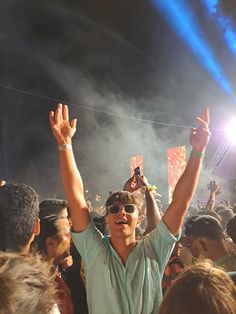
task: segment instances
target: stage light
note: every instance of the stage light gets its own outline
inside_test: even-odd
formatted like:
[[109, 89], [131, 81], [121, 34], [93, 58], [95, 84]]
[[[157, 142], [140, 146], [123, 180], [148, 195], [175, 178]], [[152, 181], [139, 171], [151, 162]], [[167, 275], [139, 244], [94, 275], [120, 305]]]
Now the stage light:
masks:
[[[153, 0], [153, 5], [160, 13], [165, 19], [168, 24], [177, 35], [191, 48], [193, 52], [203, 65], [216, 81], [220, 84], [221, 88], [225, 91], [230, 95], [233, 96], [233, 93], [231, 85], [224, 74], [222, 69], [214, 55], [214, 54], [204, 34], [204, 32], [199, 23], [195, 13], [193, 11], [188, 1], [184, 0]], [[217, 4], [217, 0], [210, 0], [211, 4]]]
[[226, 125], [225, 132], [228, 139], [232, 144], [236, 144], [236, 119], [232, 119], [234, 120], [231, 120], [227, 126]]
[[220, 29], [223, 33], [223, 36], [228, 46], [232, 53], [236, 56], [236, 31], [234, 25], [234, 24], [231, 18], [227, 16], [225, 16], [219, 5], [219, 0], [202, 0], [203, 5], [206, 7], [210, 15], [215, 21]]

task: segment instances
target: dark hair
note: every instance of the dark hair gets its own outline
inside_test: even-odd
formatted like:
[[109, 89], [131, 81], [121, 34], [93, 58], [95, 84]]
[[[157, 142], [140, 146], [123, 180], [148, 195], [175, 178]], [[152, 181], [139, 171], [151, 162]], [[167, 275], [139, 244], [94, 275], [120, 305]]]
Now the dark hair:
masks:
[[29, 241], [32, 236], [33, 230], [37, 219], [39, 215], [39, 202], [37, 194], [33, 188], [24, 184], [6, 184], [0, 188], [0, 250], [4, 251], [6, 250], [17, 251], [21, 251], [24, 246], [28, 244]]
[[189, 227], [188, 233], [194, 238], [206, 238], [212, 240], [219, 240], [223, 238], [224, 238], [223, 228], [222, 227], [219, 221], [215, 218], [211, 216], [207, 215], [202, 215], [204, 216], [200, 216], [193, 220]]
[[42, 261], [41, 257], [29, 255], [24, 256], [14, 253], [10, 253], [0, 252], [0, 313], [4, 313], [9, 314], [13, 313], [22, 314], [49, 314], [57, 302], [57, 293], [55, 279], [55, 275], [51, 273], [51, 266], [46, 262]]
[[199, 313], [204, 314], [232, 314], [236, 313], [236, 288], [233, 282], [227, 273], [222, 269], [211, 266], [213, 264], [207, 261], [199, 263], [187, 269], [180, 274], [167, 291], [165, 295], [158, 314], [190, 314], [188, 313], [197, 314]]
[[226, 231], [230, 238], [232, 239], [235, 244], [236, 242], [236, 215], [234, 215], [228, 222], [226, 229]]
[[218, 212], [227, 208], [228, 208], [225, 204], [221, 204], [217, 206], [214, 208], [214, 211], [218, 213]]
[[68, 212], [68, 216], [70, 216], [69, 205], [67, 201], [66, 200], [56, 199], [46, 199], [42, 201], [41, 201], [39, 205], [39, 209], [40, 209], [39, 215], [40, 219], [41, 219], [46, 216], [55, 215], [60, 215], [61, 211], [65, 208], [66, 208]]
[[139, 210], [141, 205], [142, 200], [140, 194], [138, 193], [131, 193], [127, 191], [117, 191], [110, 195], [107, 200], [105, 206], [107, 207], [110, 205], [114, 204], [114, 202], [118, 201], [122, 203], [123, 204], [132, 204], [136, 205]]
[[40, 220], [40, 234], [36, 239], [36, 243], [38, 251], [45, 254], [46, 250], [46, 240], [47, 238], [56, 236], [58, 234], [59, 230], [57, 223], [58, 219], [63, 219], [61, 218], [60, 218], [56, 215], [52, 215], [50, 216], [46, 216]]
[[212, 210], [202, 209], [198, 211], [197, 214], [197, 215], [201, 216], [208, 215], [213, 217], [217, 219], [221, 223], [222, 220], [220, 215], [214, 211]]
[[224, 230], [225, 230], [228, 222], [234, 215], [233, 210], [229, 208], [225, 208], [225, 209], [220, 210], [219, 209], [218, 214], [221, 218], [221, 223]]
[[189, 236], [191, 236], [191, 233], [192, 225], [194, 222], [199, 216], [197, 215], [194, 215], [187, 217], [185, 222], [184, 225], [184, 235]]

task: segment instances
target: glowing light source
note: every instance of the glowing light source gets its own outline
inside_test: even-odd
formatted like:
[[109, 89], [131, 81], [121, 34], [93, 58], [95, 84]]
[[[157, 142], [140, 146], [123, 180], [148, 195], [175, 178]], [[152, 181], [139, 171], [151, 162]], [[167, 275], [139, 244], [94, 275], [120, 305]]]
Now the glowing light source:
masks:
[[226, 125], [225, 132], [227, 137], [231, 143], [236, 144], [236, 119], [232, 119], [234, 120], [231, 120], [227, 126]]
[[[230, 83], [225, 76], [212, 51], [210, 47], [202, 29], [198, 22], [197, 18], [188, 2], [185, 0], [153, 0], [153, 4], [158, 11], [162, 14], [168, 24], [172, 29], [182, 40], [186, 42], [203, 65], [213, 77], [228, 94], [233, 95], [233, 92]], [[215, 0], [211, 3], [216, 5], [217, 1]]]

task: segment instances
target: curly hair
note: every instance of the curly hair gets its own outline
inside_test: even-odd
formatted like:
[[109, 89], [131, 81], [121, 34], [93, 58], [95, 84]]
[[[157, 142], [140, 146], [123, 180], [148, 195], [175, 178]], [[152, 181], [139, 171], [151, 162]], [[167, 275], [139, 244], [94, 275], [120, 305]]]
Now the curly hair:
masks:
[[0, 259], [0, 313], [9, 314], [17, 313], [18, 314], [49, 314], [57, 302], [57, 292], [55, 284], [55, 278], [51, 271], [49, 264], [43, 261], [39, 255], [31, 255], [23, 256], [16, 253], [12, 253], [0, 252]]
[[39, 215], [39, 199], [37, 194], [33, 188], [24, 184], [6, 184], [0, 188], [0, 250], [3, 251], [7, 250], [16, 251], [20, 251], [28, 242], [32, 236], [32, 235], [36, 220]]

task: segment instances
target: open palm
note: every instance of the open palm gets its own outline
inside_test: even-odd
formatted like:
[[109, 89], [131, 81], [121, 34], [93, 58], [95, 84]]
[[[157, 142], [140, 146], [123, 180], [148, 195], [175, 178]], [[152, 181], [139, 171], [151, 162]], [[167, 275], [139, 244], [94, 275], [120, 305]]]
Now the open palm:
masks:
[[77, 120], [75, 119], [71, 120], [71, 123], [69, 120], [69, 115], [68, 106], [66, 105], [58, 104], [55, 112], [51, 111], [49, 115], [49, 119], [52, 131], [59, 145], [64, 144], [70, 144], [73, 136], [76, 130], [76, 124]]

